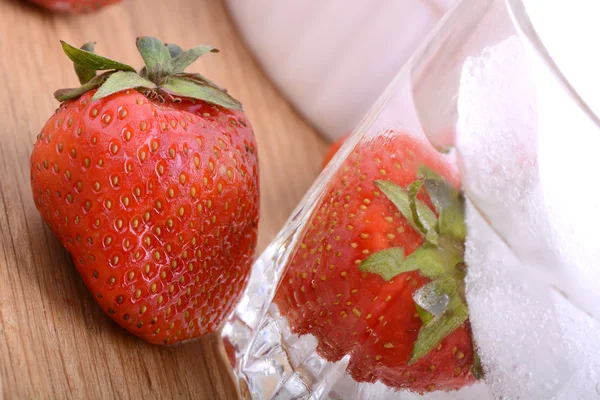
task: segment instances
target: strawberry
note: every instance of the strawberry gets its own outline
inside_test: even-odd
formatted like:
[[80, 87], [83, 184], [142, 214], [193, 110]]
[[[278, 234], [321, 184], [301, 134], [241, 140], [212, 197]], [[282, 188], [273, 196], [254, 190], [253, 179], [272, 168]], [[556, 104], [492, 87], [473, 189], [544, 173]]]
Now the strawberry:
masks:
[[[58, 90], [55, 95], [62, 103], [39, 134], [31, 156], [31, 185], [36, 206], [44, 219], [69, 252], [83, 280], [102, 309], [122, 327], [152, 343], [171, 343], [194, 338], [218, 329], [239, 298], [247, 280], [256, 245], [259, 208], [258, 170], [255, 137], [239, 102], [200, 75], [184, 73], [185, 68], [203, 54], [215, 50], [207, 46], [200, 46], [184, 52], [176, 45], [166, 46], [155, 38], [142, 37], [136, 42], [146, 65], [138, 75], [132, 67], [94, 54], [89, 43], [82, 51], [63, 42], [63, 48], [74, 63], [82, 84], [80, 88]], [[107, 70], [97, 76], [96, 70]]]
[[328, 361], [337, 361], [350, 354], [348, 373], [358, 382], [380, 381], [390, 387], [421, 392], [457, 389], [472, 383], [480, 371], [473, 347], [464, 292], [464, 249], [465, 231], [462, 196], [453, 188], [459, 185], [455, 169], [429, 145], [404, 133], [387, 132], [357, 146], [339, 168], [314, 211], [300, 240], [298, 249], [290, 261], [275, 298], [279, 310], [287, 319], [293, 332], [300, 335], [313, 334], [318, 340], [317, 352]]
[[329, 148], [323, 159], [322, 164], [322, 168], [324, 169], [342, 146], [348, 137], [349, 135], [348, 133], [335, 141]]
[[122, 0], [30, 0], [30, 1], [51, 11], [78, 14], [96, 11], [108, 5], [119, 3]]

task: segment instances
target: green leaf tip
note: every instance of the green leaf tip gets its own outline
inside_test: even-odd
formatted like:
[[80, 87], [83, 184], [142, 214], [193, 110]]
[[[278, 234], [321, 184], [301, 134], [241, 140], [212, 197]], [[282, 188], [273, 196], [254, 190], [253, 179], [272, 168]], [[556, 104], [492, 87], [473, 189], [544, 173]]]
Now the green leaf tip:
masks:
[[437, 217], [426, 204], [417, 199], [417, 196], [423, 185], [422, 181], [419, 180], [412, 183], [409, 187], [409, 203], [414, 223], [425, 236], [425, 238], [429, 243], [437, 244], [438, 235], [436, 231]]
[[82, 50], [92, 53], [94, 53], [95, 49], [96, 42], [88, 42], [84, 44], [81, 47]]
[[464, 198], [460, 192], [452, 187], [447, 181], [430, 169], [424, 166], [419, 169], [419, 174], [422, 178], [426, 189], [431, 200], [439, 214], [438, 229], [440, 234], [450, 236], [460, 242], [464, 242], [466, 238], [466, 229], [464, 209]]
[[425, 237], [430, 242], [437, 244], [437, 234], [435, 231], [435, 226], [437, 222], [437, 218], [427, 205], [416, 197], [423, 182], [417, 181], [410, 186], [408, 191], [390, 181], [379, 180], [374, 183], [396, 207], [414, 229]]
[[85, 50], [76, 48], [63, 41], [60, 41], [64, 52], [71, 60], [75, 65], [89, 70], [98, 71], [114, 70], [131, 71], [135, 72], [134, 68], [130, 66], [110, 59]]
[[416, 305], [416, 309], [417, 313], [423, 324], [424, 325], [428, 324], [429, 322], [433, 320], [434, 316], [426, 310], [418, 305], [417, 303]]
[[232, 97], [226, 92], [212, 86], [206, 85], [189, 79], [177, 77], [172, 77], [166, 84], [162, 85], [162, 89], [175, 96], [181, 96], [201, 100], [227, 108], [235, 110], [241, 110], [242, 108], [241, 103]]
[[219, 52], [219, 50], [210, 46], [198, 46], [191, 49], [183, 52], [176, 57], [173, 58], [172, 63], [174, 73], [183, 73], [186, 68], [194, 62], [201, 56], [210, 52], [217, 53]]
[[409, 197], [408, 192], [399, 186], [394, 183], [390, 181], [380, 180], [373, 182], [386, 196], [396, 207], [400, 212], [415, 229], [419, 229], [413, 219], [413, 214], [410, 208], [410, 201]]
[[99, 75], [95, 77], [86, 83], [77, 88], [61, 89], [57, 90], [54, 94], [54, 96], [57, 100], [62, 102], [75, 99], [86, 93], [91, 90], [95, 89], [101, 86], [108, 77], [110, 75], [106, 74]]
[[474, 358], [473, 365], [471, 369], [471, 373], [473, 374], [474, 378], [478, 380], [483, 379], [484, 375], [484, 371], [482, 366], [478, 351], [476, 347], [474, 347], [473, 350], [474, 354]]
[[183, 49], [179, 46], [175, 44], [170, 43], [166, 45], [172, 58], [176, 58], [178, 56], [183, 53]]
[[[82, 67], [74, 63], [74, 69], [76, 73], [81, 84], [85, 84], [91, 80], [96, 76], [96, 71]], [[89, 42], [84, 44], [81, 48], [83, 50], [92, 53], [94, 53], [95, 46], [96, 42]]]
[[408, 365], [416, 363], [420, 359], [427, 354], [441, 343], [441, 341], [464, 323], [468, 317], [468, 310], [466, 304], [461, 302], [461, 305], [447, 310], [441, 317], [433, 319], [430, 323], [422, 326], [419, 332], [417, 341], [415, 342]]

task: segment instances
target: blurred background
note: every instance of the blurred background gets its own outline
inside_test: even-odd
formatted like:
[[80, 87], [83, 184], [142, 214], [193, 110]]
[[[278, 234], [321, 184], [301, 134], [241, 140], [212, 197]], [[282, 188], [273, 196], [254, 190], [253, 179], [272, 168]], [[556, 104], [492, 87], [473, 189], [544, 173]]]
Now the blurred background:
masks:
[[354, 128], [388, 84], [443, 15], [455, 4], [458, 0], [386, 0], [378, 2], [333, 0], [326, 1], [312, 0], [299, 2], [268, 0], [247, 1], [243, 0], [227, 0], [227, 6], [243, 40], [260, 63], [266, 74], [305, 119], [328, 139], [337, 139]]

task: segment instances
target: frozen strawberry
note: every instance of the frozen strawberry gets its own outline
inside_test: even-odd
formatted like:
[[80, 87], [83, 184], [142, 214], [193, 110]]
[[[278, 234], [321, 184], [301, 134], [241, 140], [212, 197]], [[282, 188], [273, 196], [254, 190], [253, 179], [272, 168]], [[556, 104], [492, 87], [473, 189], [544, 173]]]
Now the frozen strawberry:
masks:
[[472, 383], [480, 372], [473, 347], [464, 292], [465, 265], [463, 261], [465, 233], [462, 196], [457, 190], [457, 174], [452, 165], [428, 144], [403, 133], [389, 132], [361, 142], [341, 165], [310, 219], [297, 251], [291, 260], [275, 299], [282, 314], [286, 316], [294, 333], [314, 335], [318, 340], [318, 352], [329, 361], [337, 361], [350, 354], [349, 374], [358, 382], [381, 381], [390, 387], [420, 392], [457, 389]]

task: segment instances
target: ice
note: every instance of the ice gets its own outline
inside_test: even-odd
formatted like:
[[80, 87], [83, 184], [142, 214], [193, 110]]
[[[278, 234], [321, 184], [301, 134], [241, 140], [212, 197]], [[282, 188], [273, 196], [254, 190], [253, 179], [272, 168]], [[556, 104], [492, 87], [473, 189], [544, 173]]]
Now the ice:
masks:
[[[468, 266], [467, 295], [473, 332], [485, 372], [485, 380], [494, 397], [509, 399], [582, 399], [597, 398], [600, 351], [600, 329], [597, 322], [580, 309], [592, 310], [598, 302], [597, 294], [600, 278], [596, 260], [600, 259], [600, 250], [589, 227], [590, 213], [600, 219], [600, 207], [594, 206], [599, 196], [579, 202], [581, 190], [595, 190], [598, 186], [578, 175], [575, 186], [564, 176], [552, 174], [565, 167], [562, 148], [570, 146], [572, 133], [564, 129], [557, 134], [558, 125], [549, 123], [548, 108], [549, 94], [540, 89], [541, 72], [536, 70], [521, 39], [515, 36], [483, 51], [479, 56], [468, 59], [463, 68], [458, 99], [457, 151], [467, 199], [467, 221], [468, 231], [466, 259]], [[581, 166], [581, 151], [568, 151], [573, 158], [573, 165]], [[554, 148], [548, 147], [549, 137], [556, 139]], [[564, 117], [553, 109], [554, 120]], [[585, 277], [594, 277], [591, 284], [585, 284]]]
[[286, 319], [280, 315], [276, 305], [272, 304], [260, 323], [255, 336], [249, 345], [248, 351], [239, 367], [238, 375], [243, 381], [242, 385], [253, 398], [281, 400], [301, 399], [314, 400], [320, 399], [339, 400], [368, 400], [372, 399], [391, 400], [491, 400], [492, 397], [487, 386], [482, 382], [460, 390], [451, 392], [436, 392], [420, 395], [406, 391], [393, 390], [381, 383], [358, 383], [345, 373], [350, 357], [349, 353], [338, 362], [329, 362], [322, 358], [315, 351], [317, 343], [316, 338], [311, 335], [298, 336], [292, 333]]
[[546, 285], [525, 279], [517, 272], [521, 268], [528, 268], [520, 263], [470, 203], [468, 203], [467, 218], [469, 233], [466, 261], [469, 266], [467, 280], [467, 298], [474, 337], [485, 372], [485, 379], [495, 397], [513, 399], [550, 399], [577, 369], [566, 355], [567, 351], [553, 308], [549, 290]]
[[372, 383], [356, 383], [350, 376], [344, 375], [336, 384], [326, 398], [328, 400], [369, 400], [373, 399], [382, 400], [491, 400], [492, 397], [488, 387], [483, 383], [478, 383], [460, 390], [447, 392], [441, 391], [437, 391], [420, 395], [409, 391], [399, 391], [391, 389], [380, 382]]
[[556, 296], [554, 304], [560, 316], [559, 322], [569, 357], [578, 366], [577, 370], [556, 396], [554, 400], [583, 400], [600, 398], [600, 322], [594, 320], [560, 296]]
[[513, 271], [517, 268], [527, 268], [513, 254], [491, 229], [472, 205], [468, 203], [467, 220], [469, 228], [469, 239], [466, 259], [469, 266], [467, 282], [467, 298], [470, 309], [473, 332], [486, 374], [486, 381], [495, 396], [510, 399], [528, 399], [583, 400], [600, 398], [600, 323], [548, 288], [544, 282], [525, 280]]
[[549, 230], [541, 208], [542, 198], [537, 170], [537, 126], [536, 89], [529, 73], [526, 55], [518, 37], [513, 36], [499, 44], [484, 50], [480, 56], [470, 58], [465, 62], [461, 76], [458, 100], [458, 115], [456, 144], [465, 189], [468, 196], [501, 236], [524, 261], [542, 264], [547, 268], [552, 267], [551, 238], [546, 234]]

